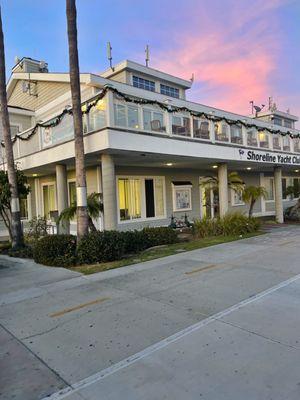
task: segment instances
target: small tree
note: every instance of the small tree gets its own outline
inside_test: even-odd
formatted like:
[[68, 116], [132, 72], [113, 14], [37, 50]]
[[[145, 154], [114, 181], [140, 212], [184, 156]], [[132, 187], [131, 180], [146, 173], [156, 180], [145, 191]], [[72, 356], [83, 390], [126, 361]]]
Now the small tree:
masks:
[[[95, 231], [97, 230], [92, 220], [98, 218], [103, 210], [103, 205], [101, 199], [101, 194], [95, 192], [88, 195], [87, 200], [88, 223], [90, 231]], [[62, 222], [68, 222], [74, 219], [76, 215], [77, 205], [75, 201], [68, 207], [63, 210], [60, 214], [57, 220], [57, 223]]]
[[[0, 173], [0, 214], [8, 231], [11, 242], [13, 239], [12, 225], [11, 218], [11, 187], [9, 183], [8, 176], [8, 172], [1, 170]], [[27, 179], [23, 172], [19, 170], [15, 169], [17, 180], [18, 194], [19, 192], [20, 199], [26, 198], [30, 191], [30, 189], [27, 185]]]
[[[238, 191], [243, 190], [245, 184], [237, 172], [230, 172], [228, 175], [228, 187], [233, 190], [237, 192]], [[218, 189], [219, 185], [219, 181], [217, 177], [211, 176], [207, 176], [201, 179], [201, 185], [203, 185], [213, 189]]]
[[262, 186], [246, 186], [243, 191], [242, 196], [243, 201], [247, 204], [249, 205], [249, 218], [252, 217], [253, 213], [253, 209], [256, 202], [259, 198], [267, 198], [267, 193], [266, 189]]

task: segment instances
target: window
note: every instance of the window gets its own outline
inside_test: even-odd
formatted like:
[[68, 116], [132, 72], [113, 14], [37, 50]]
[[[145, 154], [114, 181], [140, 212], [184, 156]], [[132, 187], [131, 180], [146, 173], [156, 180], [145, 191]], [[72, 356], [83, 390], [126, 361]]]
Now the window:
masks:
[[282, 123], [282, 119], [278, 117], [274, 117], [273, 119], [273, 123], [276, 125], [280, 125], [281, 127]]
[[283, 149], [285, 151], [290, 151], [290, 137], [287, 135], [282, 137]]
[[47, 219], [51, 219], [51, 212], [55, 211], [56, 209], [55, 187], [55, 185], [53, 184], [45, 184], [47, 185], [43, 185], [43, 207], [44, 215]]
[[243, 193], [243, 190], [233, 190], [232, 202], [234, 206], [240, 205], [244, 205], [245, 204], [242, 197]]
[[267, 192], [267, 200], [269, 201], [273, 201], [274, 199], [274, 179], [272, 178], [266, 178], [265, 183], [265, 188]]
[[165, 132], [166, 128], [165, 127], [164, 121], [164, 117], [163, 113], [156, 111], [155, 111], [148, 109], [143, 109], [143, 119], [144, 129], [146, 130], [158, 132]]
[[179, 98], [179, 89], [177, 88], [172, 87], [162, 84], [160, 84], [160, 93], [167, 96], [177, 98]]
[[292, 121], [284, 119], [284, 127], [289, 128], [293, 128]]
[[273, 138], [273, 149], [280, 150], [281, 150], [281, 146], [280, 137], [279, 135], [273, 135], [272, 140]]
[[140, 125], [139, 124], [139, 111], [137, 106], [125, 105], [119, 104], [115, 104], [114, 107], [115, 122], [116, 126], [119, 126], [133, 128], [138, 129]]
[[269, 148], [269, 136], [266, 132], [262, 131], [260, 131], [259, 134], [259, 144], [261, 148]]
[[190, 128], [190, 119], [189, 117], [177, 116], [173, 116], [172, 119], [172, 132], [174, 135], [185, 136], [189, 136], [191, 135]]
[[187, 211], [192, 210], [191, 195], [192, 188], [192, 184], [190, 182], [184, 184], [172, 183], [173, 187], [173, 210], [174, 212], [179, 211]]
[[249, 146], [256, 147], [258, 146], [257, 137], [257, 132], [255, 130], [251, 129], [247, 131], [247, 145]]
[[140, 179], [135, 179], [123, 178], [118, 180], [119, 205], [120, 219], [121, 221], [141, 218], [141, 183]]
[[154, 92], [155, 90], [155, 82], [142, 78], [141, 78], [137, 76], [133, 76], [133, 86], [139, 88], [150, 91]]
[[294, 140], [293, 138], [294, 148], [294, 152], [300, 153], [300, 140], [299, 138], [295, 138]]
[[294, 178], [293, 181], [294, 192], [294, 196], [297, 198], [299, 198], [300, 192], [300, 178]]
[[282, 199], [284, 199], [284, 200], [288, 198], [286, 197], [288, 197], [286, 192], [287, 186], [287, 178], [282, 178]]
[[210, 139], [209, 125], [209, 121], [197, 119], [194, 118], [193, 121], [193, 134], [195, 138], [208, 139]]
[[69, 206], [75, 203], [76, 201], [76, 182], [74, 181], [70, 181], [72, 182], [68, 182], [68, 193], [69, 199], [68, 197], [69, 202]]
[[145, 198], [146, 218], [160, 217], [164, 215], [164, 199], [163, 182], [163, 178], [147, 178], [144, 180], [145, 188]]
[[93, 131], [99, 129], [100, 129], [106, 126], [106, 103], [104, 99], [100, 99], [95, 106], [91, 108], [89, 114], [88, 113], [89, 123], [89, 131]]
[[118, 189], [119, 211], [119, 215], [120, 221], [127, 221], [139, 219], [157, 218], [161, 218], [165, 216], [165, 205], [164, 182], [164, 177], [123, 177], [118, 179]]
[[24, 219], [28, 219], [28, 202], [27, 197], [25, 198], [20, 198], [20, 216], [22, 220]]
[[226, 123], [222, 122], [216, 122], [214, 126], [215, 140], [217, 141], [228, 142], [229, 140], [228, 131], [228, 127]]
[[235, 124], [230, 126], [231, 140], [232, 143], [241, 144], [243, 143], [242, 132], [242, 127], [239, 125], [238, 125]]

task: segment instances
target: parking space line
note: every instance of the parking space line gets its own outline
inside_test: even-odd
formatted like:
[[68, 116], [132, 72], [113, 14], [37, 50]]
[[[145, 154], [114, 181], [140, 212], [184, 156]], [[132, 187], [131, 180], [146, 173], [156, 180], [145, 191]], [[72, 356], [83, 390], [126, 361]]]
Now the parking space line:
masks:
[[60, 317], [68, 313], [79, 310], [85, 307], [92, 305], [98, 304], [103, 302], [109, 300], [109, 297], [102, 297], [104, 298], [99, 298], [89, 302], [85, 303], [69, 308], [64, 309], [60, 311], [51, 314], [48, 316], [52, 318], [59, 317]]
[[186, 272], [185, 271], [185, 275], [192, 275], [196, 273], [205, 271], [215, 268], [219, 266], [218, 264], [210, 264], [210, 265], [193, 270]]

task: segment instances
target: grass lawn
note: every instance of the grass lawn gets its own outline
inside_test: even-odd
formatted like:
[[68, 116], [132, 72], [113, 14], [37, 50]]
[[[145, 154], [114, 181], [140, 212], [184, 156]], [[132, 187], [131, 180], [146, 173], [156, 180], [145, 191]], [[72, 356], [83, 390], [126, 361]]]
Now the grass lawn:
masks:
[[136, 254], [124, 259], [110, 262], [86, 265], [82, 265], [69, 268], [75, 271], [80, 272], [87, 275], [108, 270], [151, 260], [179, 253], [215, 245], [230, 242], [247, 238], [263, 234], [265, 232], [254, 232], [256, 233], [251, 233], [241, 236], [219, 236], [211, 237], [168, 245], [161, 246], [146, 250], [138, 254]]

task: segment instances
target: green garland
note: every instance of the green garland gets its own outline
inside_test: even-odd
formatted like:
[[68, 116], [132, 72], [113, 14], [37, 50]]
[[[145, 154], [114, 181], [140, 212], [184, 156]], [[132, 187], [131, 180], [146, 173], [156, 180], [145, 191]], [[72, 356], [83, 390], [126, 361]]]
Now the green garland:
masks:
[[[107, 84], [102, 91], [89, 101], [82, 103], [87, 105], [82, 114], [89, 114], [90, 110], [97, 105], [98, 101], [104, 98], [108, 91], [112, 92], [119, 98], [125, 100], [123, 101], [141, 105], [154, 105], [159, 107], [164, 111], [171, 113], [185, 112], [189, 113], [192, 117], [203, 118], [215, 122], [225, 122], [229, 125], [238, 125], [243, 126], [249, 129], [254, 128], [260, 131], [266, 131], [272, 134], [279, 134], [283, 136], [289, 135], [292, 139], [296, 138], [300, 138], [300, 134], [295, 134], [290, 131], [285, 132], [267, 127], [261, 127], [253, 123], [248, 123], [240, 119], [236, 120], [229, 119], [225, 117], [217, 117], [204, 112], [198, 112], [191, 110], [185, 106], [181, 107], [170, 105], [154, 100], [149, 100], [126, 95], [115, 88], [108, 85]], [[73, 109], [64, 109], [52, 122], [44, 123], [37, 123], [30, 131], [26, 137], [25, 137], [20, 134], [15, 135], [12, 139], [13, 144], [18, 139], [22, 141], [27, 141], [34, 135], [35, 135], [39, 127], [46, 128], [55, 127], [60, 124], [63, 118], [67, 115], [73, 115]], [[0, 143], [4, 148], [4, 142]]]

